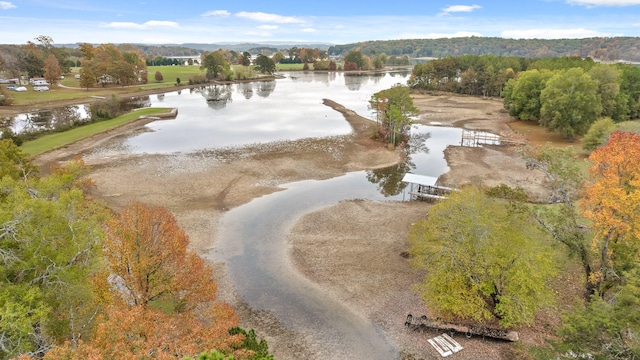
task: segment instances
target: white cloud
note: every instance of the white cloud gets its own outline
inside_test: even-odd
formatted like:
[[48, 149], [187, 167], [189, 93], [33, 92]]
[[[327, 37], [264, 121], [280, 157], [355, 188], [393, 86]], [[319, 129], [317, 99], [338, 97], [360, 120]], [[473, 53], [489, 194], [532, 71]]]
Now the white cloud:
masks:
[[610, 34], [601, 33], [595, 30], [590, 30], [582, 28], [568, 29], [540, 28], [542, 29], [514, 30], [507, 30], [502, 32], [501, 36], [506, 38], [523, 39], [532, 39], [536, 38], [541, 39], [560, 39], [598, 37], [610, 36]]
[[10, 2], [0, 1], [0, 9], [6, 10], [10, 9], [18, 7]]
[[470, 12], [483, 7], [473, 4], [475, 5], [456, 5], [450, 6], [444, 9], [441, 10], [443, 11], [439, 14], [441, 15], [447, 15], [451, 13], [460, 12]]
[[103, 26], [106, 27], [120, 29], [140, 29], [138, 30], [147, 29], [153, 27], [179, 27], [178, 23], [170, 21], [162, 21], [152, 20], [146, 22], [142, 24], [131, 22], [112, 22]]
[[148, 27], [178, 27], [178, 23], [171, 21], [164, 21], [150, 20], [152, 21], [145, 22], [144, 25]]
[[273, 30], [278, 29], [278, 26], [276, 25], [262, 25], [258, 27], [259, 29], [268, 30]]
[[201, 15], [201, 16], [206, 17], [211, 17], [209, 16], [218, 17], [226, 17], [230, 16], [230, 13], [226, 10], [211, 10], [213, 11], [208, 11]]
[[260, 22], [281, 23], [304, 23], [304, 21], [295, 17], [283, 16], [275, 14], [271, 14], [260, 12], [240, 12], [235, 14], [236, 16]]
[[317, 31], [313, 28], [305, 28], [301, 30], [302, 32], [311, 33], [315, 32]]
[[567, 0], [568, 4], [585, 6], [589, 7], [604, 6], [618, 6], [622, 7], [627, 6], [635, 6], [640, 5], [640, 0]]

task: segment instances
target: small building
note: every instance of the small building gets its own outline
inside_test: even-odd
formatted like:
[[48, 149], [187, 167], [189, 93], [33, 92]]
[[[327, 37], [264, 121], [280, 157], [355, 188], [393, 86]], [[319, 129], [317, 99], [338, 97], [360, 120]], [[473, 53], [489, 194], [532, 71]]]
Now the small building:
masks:
[[30, 81], [31, 85], [36, 86], [45, 86], [49, 85], [46, 79], [40, 78], [31, 78]]
[[[438, 185], [438, 178], [428, 176], [406, 173], [401, 181], [408, 184], [408, 192], [410, 200], [429, 200], [446, 199], [445, 194], [446, 195], [457, 189], [455, 189]], [[403, 198], [404, 200], [404, 193]]]

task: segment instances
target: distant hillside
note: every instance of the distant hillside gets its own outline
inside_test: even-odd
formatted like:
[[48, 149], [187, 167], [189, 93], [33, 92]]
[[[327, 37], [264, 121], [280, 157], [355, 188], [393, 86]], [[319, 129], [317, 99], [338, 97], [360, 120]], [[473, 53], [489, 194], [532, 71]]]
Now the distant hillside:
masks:
[[264, 42], [262, 43], [226, 43], [208, 44], [188, 43], [177, 45], [178, 46], [207, 51], [214, 51], [221, 48], [224, 49], [233, 50], [238, 52], [247, 51], [254, 48], [267, 48], [288, 49], [293, 47], [304, 48], [317, 48], [322, 50], [326, 50], [332, 45], [325, 43], [302, 43], [270, 42]]
[[433, 57], [440, 58], [448, 56], [471, 55], [484, 55], [489, 54], [501, 56], [513, 56], [531, 58], [570, 56], [590, 57], [594, 59], [605, 61], [615, 61], [622, 60], [636, 62], [640, 62], [640, 37], [623, 37], [601, 38], [545, 40], [539, 39], [509, 39], [493, 37], [469, 37], [465, 38], [415, 39], [378, 41], [370, 41], [341, 45], [333, 45], [328, 49], [329, 55], [340, 55], [356, 48], [366, 55], [386, 53], [388, 55], [407, 55], [411, 57]]
[[[254, 49], [277, 49], [273, 52], [283, 49], [289, 49], [293, 47], [304, 48], [317, 48], [321, 50], [326, 50], [333, 44], [325, 43], [280, 42], [243, 43], [223, 43], [196, 43], [174, 44], [126, 44], [139, 48], [144, 54], [148, 54], [160, 56], [186, 56], [195, 55], [205, 51], [214, 51], [220, 49], [226, 49], [239, 52], [248, 51]], [[72, 49], [77, 48], [79, 44], [53, 44], [57, 47], [64, 47]], [[91, 44], [98, 47], [101, 44]], [[125, 44], [113, 44], [119, 46]]]

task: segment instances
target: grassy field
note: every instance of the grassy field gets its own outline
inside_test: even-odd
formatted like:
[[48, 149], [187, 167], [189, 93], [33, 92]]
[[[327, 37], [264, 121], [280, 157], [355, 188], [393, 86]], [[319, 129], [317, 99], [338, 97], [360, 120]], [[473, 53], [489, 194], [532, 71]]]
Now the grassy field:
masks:
[[117, 117], [113, 119], [90, 124], [71, 129], [67, 131], [45, 135], [35, 140], [26, 142], [21, 145], [21, 149], [25, 152], [33, 156], [55, 149], [108, 130], [135, 120], [144, 115], [150, 115], [167, 112], [169, 109], [161, 108], [143, 108]]
[[[303, 70], [303, 68], [304, 64], [276, 64], [276, 69], [279, 71], [299, 71]], [[312, 68], [312, 65], [310, 65], [310, 68]]]

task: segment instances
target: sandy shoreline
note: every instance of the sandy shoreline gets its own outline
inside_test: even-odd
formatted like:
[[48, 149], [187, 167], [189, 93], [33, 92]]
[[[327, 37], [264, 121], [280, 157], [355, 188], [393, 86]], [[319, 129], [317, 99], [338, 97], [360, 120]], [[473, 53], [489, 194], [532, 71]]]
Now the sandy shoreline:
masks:
[[[74, 144], [35, 159], [42, 167], [81, 153], [92, 170], [90, 176], [98, 185], [93, 195], [117, 210], [135, 198], [151, 205], [161, 205], [172, 211], [190, 238], [192, 248], [204, 257], [214, 248], [219, 231], [219, 221], [228, 210], [242, 205], [257, 197], [279, 190], [278, 185], [300, 180], [332, 178], [349, 172], [384, 167], [402, 160], [402, 151], [392, 151], [369, 138], [371, 122], [327, 100], [327, 105], [342, 112], [354, 129], [353, 134], [319, 139], [308, 139], [260, 145], [229, 151], [216, 151], [171, 155], [136, 155], [113, 158], [103, 155], [93, 147], [101, 141], [114, 141], [141, 130], [142, 122], [115, 131], [106, 139], [94, 138], [90, 144]], [[402, 351], [407, 359], [435, 359], [441, 357], [426, 344], [427, 335], [407, 332], [402, 323], [407, 313], [428, 313], [412, 286], [422, 278], [400, 254], [408, 249], [406, 235], [409, 225], [426, 214], [428, 203], [382, 202], [353, 199], [302, 216], [288, 235], [291, 259], [299, 272], [355, 311], [379, 326]], [[532, 192], [540, 191], [541, 175], [524, 169], [524, 162], [509, 148], [453, 148], [446, 150], [451, 171], [444, 176], [447, 184], [457, 186], [479, 181], [487, 185], [502, 183], [523, 186]], [[501, 102], [471, 97], [416, 95], [414, 102], [422, 110], [419, 122], [426, 124], [434, 122], [507, 134], [509, 116], [500, 112]], [[277, 359], [314, 358], [300, 333], [285, 328], [268, 313], [252, 311], [236, 296], [233, 286], [226, 277], [224, 264], [214, 263], [215, 275], [219, 283], [219, 298], [229, 302], [236, 310], [244, 327], [255, 328], [258, 334], [266, 338]], [[455, 359], [509, 359], [510, 344], [464, 338], [459, 341], [466, 349], [456, 355]], [[523, 341], [532, 341], [524, 330]]]

